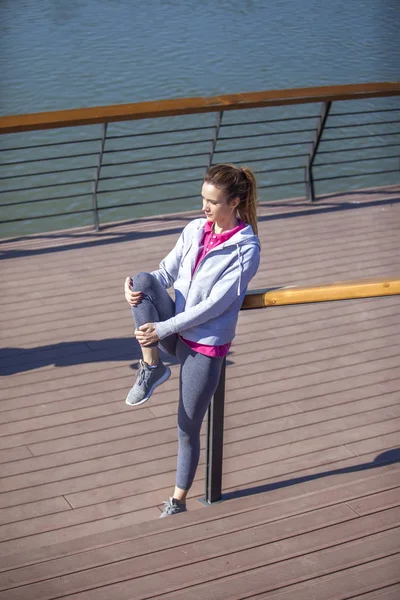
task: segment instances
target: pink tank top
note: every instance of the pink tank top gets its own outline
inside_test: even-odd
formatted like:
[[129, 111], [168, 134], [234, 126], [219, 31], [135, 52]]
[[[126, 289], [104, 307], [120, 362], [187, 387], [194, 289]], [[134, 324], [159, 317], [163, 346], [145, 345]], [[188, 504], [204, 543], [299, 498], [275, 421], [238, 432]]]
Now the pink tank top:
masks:
[[[245, 223], [242, 221], [233, 229], [223, 233], [219, 234], [214, 233], [212, 222], [207, 221], [204, 226], [203, 236], [200, 243], [199, 250], [192, 276], [196, 270], [200, 262], [208, 252], [212, 249], [228, 240], [239, 231], [245, 227]], [[229, 351], [231, 345], [230, 341], [229, 343], [217, 346], [206, 345], [187, 340], [180, 336], [180, 337], [192, 350], [210, 357], [225, 357]]]

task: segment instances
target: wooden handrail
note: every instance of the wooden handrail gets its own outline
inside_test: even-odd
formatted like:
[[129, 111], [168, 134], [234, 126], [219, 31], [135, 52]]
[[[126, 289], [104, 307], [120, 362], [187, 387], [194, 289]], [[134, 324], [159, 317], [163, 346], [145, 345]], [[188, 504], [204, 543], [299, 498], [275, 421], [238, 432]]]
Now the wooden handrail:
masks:
[[241, 309], [262, 308], [272, 306], [329, 301], [364, 298], [382, 296], [395, 295], [400, 294], [400, 276], [392, 278], [371, 280], [363, 280], [348, 282], [340, 282], [316, 286], [295, 286], [270, 290], [256, 291], [248, 291]]
[[400, 82], [380, 82], [374, 83], [355, 84], [276, 90], [216, 96], [212, 97], [185, 98], [75, 109], [0, 117], [0, 133], [10, 133], [113, 122], [213, 112], [298, 104], [394, 96], [400, 95]]

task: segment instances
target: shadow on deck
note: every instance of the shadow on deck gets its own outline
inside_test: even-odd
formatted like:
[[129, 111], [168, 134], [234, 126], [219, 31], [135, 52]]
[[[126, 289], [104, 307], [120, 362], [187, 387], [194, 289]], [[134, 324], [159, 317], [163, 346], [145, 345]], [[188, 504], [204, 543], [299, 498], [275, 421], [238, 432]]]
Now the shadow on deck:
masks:
[[[172, 377], [144, 406], [133, 410], [124, 403], [139, 355], [123, 290], [123, 278], [140, 270], [153, 270], [193, 213], [111, 225], [98, 234], [87, 230], [30, 236], [0, 242], [2, 257], [0, 404], [0, 598], [39, 600], [71, 597], [75, 600], [176, 599], [273, 598], [277, 600], [341, 599], [392, 600], [400, 596], [399, 544], [400, 302], [399, 296], [272, 308], [241, 313], [236, 338], [228, 358], [223, 490], [225, 501], [206, 509], [197, 499], [204, 491], [204, 457], [188, 501], [189, 513], [158, 521], [159, 507], [172, 491], [176, 456], [176, 417], [178, 366], [172, 362]], [[316, 284], [344, 280], [399, 275], [400, 190], [392, 188], [325, 197], [313, 207], [301, 200], [270, 203], [261, 206], [260, 231], [263, 261], [251, 288]]]

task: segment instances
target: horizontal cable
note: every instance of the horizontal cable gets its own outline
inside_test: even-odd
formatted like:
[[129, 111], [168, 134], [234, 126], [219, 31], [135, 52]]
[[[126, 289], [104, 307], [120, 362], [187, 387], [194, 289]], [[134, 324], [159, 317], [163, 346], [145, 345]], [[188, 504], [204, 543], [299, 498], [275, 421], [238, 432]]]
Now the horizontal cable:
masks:
[[204, 164], [199, 166], [193, 166], [174, 168], [165, 169], [156, 171], [145, 172], [141, 173], [135, 173], [120, 175], [101, 177], [100, 176], [99, 181], [111, 180], [118, 179], [133, 177], [138, 177], [150, 175], [156, 175], [166, 173], [170, 173], [180, 171], [184, 171], [196, 169], [204, 169]]
[[70, 155], [58, 156], [47, 157], [17, 161], [10, 162], [4, 163], [0, 163], [0, 167], [13, 166], [31, 163], [34, 162], [41, 162], [55, 160], [61, 160], [73, 158], [80, 158], [88, 156], [98, 156], [99, 152], [93, 152], [91, 153], [87, 153]]
[[93, 178], [88, 180], [80, 180], [71, 182], [59, 183], [48, 184], [39, 186], [32, 186], [23, 188], [7, 190], [0, 190], [0, 194], [5, 193], [12, 193], [16, 192], [29, 191], [38, 189], [42, 189], [55, 187], [71, 185], [75, 185], [89, 183], [93, 183]]
[[229, 152], [246, 151], [261, 150], [261, 149], [265, 150], [273, 148], [293, 146], [298, 146], [306, 144], [311, 143], [310, 140], [306, 140], [306, 141], [277, 144], [259, 147], [251, 147], [236, 149], [237, 148], [224, 150], [217, 149], [215, 152], [216, 155]]
[[197, 140], [174, 142], [150, 146], [148, 145], [143, 147], [125, 148], [104, 150], [103, 154], [106, 154], [120, 152], [132, 152], [140, 150], [144, 150], [160, 148], [164, 148], [168, 147], [186, 145], [191, 144], [206, 143], [210, 143], [210, 139], [206, 139], [202, 140]]
[[322, 181], [338, 179], [353, 177], [360, 177], [374, 175], [379, 175], [385, 173], [397, 173], [399, 172], [398, 168], [393, 170], [383, 170], [372, 172], [359, 173], [351, 174], [345, 174], [337, 176], [326, 177], [320, 178], [314, 178], [314, 181]]
[[399, 142], [396, 143], [370, 146], [359, 147], [353, 148], [342, 148], [338, 149], [326, 150], [325, 151], [321, 150], [318, 151], [318, 155], [323, 154], [328, 154], [340, 152], [347, 152], [352, 151], [350, 152], [361, 150], [378, 149], [392, 147], [397, 147], [399, 146]]
[[364, 161], [391, 159], [397, 159], [400, 157], [397, 155], [392, 155], [388, 156], [378, 156], [366, 158], [359, 158], [340, 161], [333, 161], [329, 163], [314, 163], [315, 168], [316, 167], [322, 167], [329, 166], [337, 164], [345, 164]]
[[18, 147], [4, 148], [0, 148], [0, 152], [27, 150], [37, 148], [44, 148], [57, 146], [70, 144], [85, 143], [99, 142], [102, 140], [99, 138], [94, 138], [92, 139], [90, 138], [86, 140], [75, 140], [67, 141], [55, 142], [48, 144], [41, 144]]
[[352, 136], [347, 136], [340, 138], [323, 138], [320, 143], [335, 141], [344, 141], [354, 139], [360, 139], [378, 137], [384, 137], [396, 135], [400, 135], [400, 130], [399, 132], [387, 133], [381, 133]]
[[356, 112], [346, 112], [330, 113], [329, 116], [330, 120], [332, 117], [341, 116], [347, 116], [354, 115], [367, 114], [376, 113], [389, 112], [400, 111], [400, 108], [391, 108], [389, 109], [373, 109], [364, 111]]
[[113, 135], [107, 136], [107, 140], [117, 139], [121, 139], [135, 137], [140, 137], [154, 135], [159, 135], [184, 132], [205, 130], [215, 128], [214, 124], [211, 124], [207, 126], [201, 126], [189, 128], [184, 128], [173, 130], [163, 130], [139, 133], [134, 133], [117, 135]]
[[331, 129], [337, 129], [355, 127], [359, 127], [376, 125], [393, 124], [400, 123], [400, 120], [395, 120], [397, 121], [391, 121], [371, 122], [363, 123], [345, 124], [329, 126], [325, 126], [324, 130]]
[[63, 169], [50, 171], [35, 173], [29, 173], [0, 177], [0, 180], [14, 179], [18, 178], [29, 177], [34, 177], [39, 176], [56, 174], [69, 172], [85, 170], [90, 169], [94, 169], [95, 165], [91, 166], [83, 167], [76, 167], [67, 169]]
[[319, 117], [319, 115], [314, 115], [310, 116], [288, 117], [283, 118], [271, 119], [262, 120], [258, 121], [253, 121], [234, 123], [222, 123], [221, 129], [228, 127], [244, 126], [249, 125], [257, 125], [267, 123], [271, 123], [287, 121], [293, 121], [309, 119], [315, 119]]
[[16, 218], [12, 219], [4, 220], [0, 220], [0, 224], [17, 222], [35, 220], [47, 218], [51, 218], [64, 216], [68, 216], [78, 214], [89, 213], [93, 212], [92, 209], [86, 209], [84, 210], [76, 210], [72, 212], [69, 212], [50, 214], [33, 216]]
[[33, 204], [41, 202], [45, 202], [62, 200], [87, 196], [91, 196], [91, 192], [86, 192], [88, 193], [70, 194], [56, 197], [44, 198], [25, 200], [15, 202], [3, 203], [0, 204], [1, 207], [12, 206], [16, 206], [26, 204]]
[[240, 135], [232, 137], [219, 137], [217, 142], [249, 138], [259, 137], [263, 137], [273, 135], [282, 135], [300, 133], [313, 133], [315, 129], [304, 129], [302, 130], [295, 130], [287, 131], [273, 132], [269, 131], [261, 133], [244, 135]]
[[176, 197], [156, 200], [152, 200], [151, 202], [146, 201], [130, 203], [125, 203], [117, 205], [111, 206], [98, 207], [98, 211], [111, 210], [117, 208], [123, 208], [136, 206], [147, 205], [157, 204], [165, 202], [169, 202], [181, 200], [189, 200], [198, 198], [200, 201], [200, 194], [195, 194], [197, 195], [187, 196], [187, 195]]
[[276, 168], [274, 169], [258, 170], [256, 172], [257, 175], [265, 173], [271, 173], [283, 171], [287, 171], [300, 169], [304, 169], [304, 164], [295, 166], [288, 167]]
[[165, 156], [153, 158], [133, 160], [134, 161], [120, 161], [116, 163], [102, 163], [102, 168], [115, 166], [144, 163], [167, 160], [185, 159], [193, 157], [209, 156], [210, 152], [203, 152], [201, 153], [196, 153], [180, 155], [170, 156]]
[[171, 185], [177, 185], [186, 183], [199, 182], [198, 176], [197, 178], [179, 181], [171, 182], [164, 182], [160, 183], [148, 184], [137, 187], [126, 187], [113, 189], [99, 190], [98, 189], [97, 194], [108, 193], [112, 193], [124, 191], [139, 190], [156, 187]]
[[[261, 162], [266, 162], [270, 161], [283, 160], [295, 158], [308, 158], [310, 154], [296, 154], [294, 155], [277, 156], [264, 158], [246, 160], [236, 159], [237, 164], [238, 163], [246, 163], [246, 162], [250, 164]], [[212, 163], [214, 165], [219, 163]]]
[[293, 181], [275, 184], [265, 185], [257, 186], [258, 189], [264, 189], [271, 188], [288, 186], [293, 185], [304, 185], [304, 180], [300, 181], [296, 181], [292, 182]]

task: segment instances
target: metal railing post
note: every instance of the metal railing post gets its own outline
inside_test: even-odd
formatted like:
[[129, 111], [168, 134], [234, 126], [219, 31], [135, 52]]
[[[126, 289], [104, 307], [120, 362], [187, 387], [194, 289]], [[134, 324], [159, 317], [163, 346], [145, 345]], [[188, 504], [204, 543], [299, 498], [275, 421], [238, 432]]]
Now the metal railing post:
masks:
[[313, 174], [313, 164], [320, 143], [327, 118], [329, 114], [332, 102], [329, 101], [322, 104], [320, 115], [317, 120], [316, 128], [311, 145], [310, 152], [308, 159], [308, 163], [305, 169], [305, 179], [307, 200], [314, 202], [315, 200], [315, 194]]
[[224, 357], [219, 382], [215, 393], [208, 410], [207, 435], [206, 458], [206, 473], [205, 502], [209, 504], [220, 501], [222, 493], [222, 472], [223, 450], [224, 409], [225, 393], [226, 359]]
[[95, 230], [99, 232], [99, 220], [97, 200], [97, 194], [98, 186], [102, 164], [102, 160], [103, 156], [107, 133], [107, 129], [108, 123], [104, 123], [102, 126], [102, 134], [100, 148], [97, 165], [95, 173], [95, 178], [93, 182], [92, 201], [92, 205], [94, 226]]
[[206, 170], [211, 166], [217, 142], [218, 142], [218, 138], [224, 112], [225, 111], [221, 111], [217, 113], [216, 122], [215, 126], [214, 127], [214, 135], [211, 141], [211, 148], [210, 150], [208, 164]]

